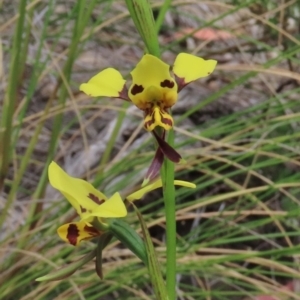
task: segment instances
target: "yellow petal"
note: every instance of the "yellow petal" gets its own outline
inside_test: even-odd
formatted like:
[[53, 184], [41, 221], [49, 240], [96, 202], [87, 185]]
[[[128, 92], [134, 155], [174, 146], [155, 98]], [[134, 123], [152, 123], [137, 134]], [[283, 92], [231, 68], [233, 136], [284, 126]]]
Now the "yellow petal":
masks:
[[83, 214], [81, 216], [81, 220], [90, 220], [91, 217], [110, 218], [116, 218], [125, 217], [127, 214], [127, 210], [121, 197], [119, 193], [117, 192], [110, 198], [105, 202], [91, 211]]
[[149, 54], [145, 54], [135, 68], [131, 73], [132, 77], [132, 84], [130, 88], [128, 93], [129, 97], [134, 104], [140, 109], [144, 110], [151, 107], [152, 103], [156, 102], [160, 102], [164, 108], [173, 106], [177, 100], [177, 85], [175, 81], [171, 76], [170, 71], [170, 66], [165, 63], [156, 57]]
[[145, 83], [149, 86], [153, 85], [154, 86], [167, 79], [171, 80], [172, 78], [170, 74], [170, 66], [158, 58], [149, 54], [145, 54], [135, 68], [131, 73], [133, 82], [138, 85], [142, 85]]
[[54, 162], [51, 162], [48, 169], [48, 174], [50, 183], [53, 187], [61, 192], [75, 209], [79, 215], [88, 211], [91, 211], [107, 200], [106, 196], [102, 193], [96, 189], [88, 182], [81, 179], [72, 177], [70, 176]]
[[[163, 180], [159, 179], [148, 185], [133, 193], [126, 197], [127, 200], [130, 201], [141, 199], [145, 194], [155, 189], [162, 187], [162, 181]], [[190, 188], [196, 188], [196, 185], [190, 182], [178, 180], [174, 180], [174, 185], [182, 186]]]
[[191, 188], [196, 188], [196, 185], [193, 183], [187, 181], [175, 180], [174, 182], [174, 186], [175, 185]]
[[155, 105], [153, 109], [151, 111], [149, 108], [148, 114], [145, 115], [144, 122], [144, 128], [148, 131], [153, 131], [156, 126], [160, 126], [164, 128], [165, 130], [169, 130], [172, 128], [173, 124], [173, 119], [170, 114], [163, 110], [159, 107]]
[[200, 78], [205, 77], [211, 74], [215, 68], [217, 61], [215, 60], [205, 60], [199, 57], [190, 54], [184, 53], [180, 53], [176, 58], [175, 63], [174, 61], [173, 71], [176, 76], [184, 80], [184, 85], [189, 83]]
[[80, 85], [80, 91], [82, 91], [86, 94], [93, 97], [103, 96], [112, 97], [120, 97], [126, 81], [123, 78], [120, 72], [112, 68], [108, 68], [99, 73], [93, 77], [86, 83]]
[[57, 229], [57, 232], [61, 239], [70, 244], [77, 246], [82, 240], [89, 239], [93, 238], [93, 237], [101, 235], [101, 232], [96, 229], [93, 227], [89, 226], [84, 222], [74, 222], [66, 224], [65, 224], [61, 226]]
[[162, 181], [163, 180], [159, 179], [148, 185], [140, 189], [126, 197], [127, 200], [131, 201], [140, 199], [147, 193], [151, 191], [160, 187], [162, 187]]

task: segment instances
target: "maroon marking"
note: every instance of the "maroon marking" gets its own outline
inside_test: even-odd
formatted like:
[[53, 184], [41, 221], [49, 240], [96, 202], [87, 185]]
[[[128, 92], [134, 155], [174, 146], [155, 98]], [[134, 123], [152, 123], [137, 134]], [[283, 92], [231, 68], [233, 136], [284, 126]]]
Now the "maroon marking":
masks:
[[171, 119], [165, 118], [163, 117], [161, 113], [160, 112], [161, 118], [162, 123], [166, 124], [172, 127], [173, 125], [173, 123]]
[[164, 115], [162, 114], [167, 112], [161, 109], [159, 113], [160, 113], [160, 115], [162, 123], [166, 124], [172, 127], [173, 125], [172, 119], [168, 118], [164, 118], [163, 116]]
[[165, 139], [161, 137], [154, 131], [153, 130], [153, 134], [159, 145], [160, 149], [166, 157], [170, 160], [175, 163], [179, 163], [182, 158], [180, 154], [164, 140]]
[[77, 239], [79, 236], [79, 231], [76, 225], [74, 224], [69, 224], [67, 231], [67, 235], [66, 237], [70, 244], [74, 245], [74, 247], [77, 243]]
[[144, 89], [142, 85], [136, 85], [136, 84], [132, 87], [131, 92], [134, 96], [135, 95], [140, 93], [143, 92]]
[[148, 121], [144, 123], [144, 126], [146, 129], [151, 126], [152, 122], [153, 121]]
[[150, 115], [151, 113], [151, 120], [148, 121], [144, 123], [145, 128], [147, 128], [154, 123], [155, 123], [154, 113], [154, 109], [152, 112], [151, 109], [149, 109], [146, 113], [146, 115]]
[[84, 231], [88, 233], [92, 236], [98, 236], [100, 233], [98, 230], [93, 227], [90, 227], [86, 225], [85, 224]]
[[147, 128], [151, 126], [154, 122], [151, 120], [148, 121], [144, 123], [145, 128]]
[[175, 73], [174, 76], [175, 74], [175, 80], [177, 84], [177, 92], [179, 92], [188, 84], [184, 81], [186, 80], [183, 78], [178, 77]]
[[152, 180], [158, 176], [162, 165], [164, 160], [164, 155], [160, 148], [158, 147], [156, 151], [155, 155], [147, 172], [145, 178], [151, 180]]
[[86, 196], [91, 199], [91, 200], [97, 204], [101, 205], [102, 204], [106, 201], [102, 199], [99, 199], [98, 197], [91, 193], [88, 194], [90, 195]]
[[126, 83], [125, 83], [122, 90], [119, 92], [119, 98], [120, 98], [127, 101], [131, 101], [129, 98], [128, 93], [127, 86], [126, 88]]
[[170, 80], [165, 80], [159, 84], [161, 85], [159, 86], [164, 87], [173, 88], [174, 86], [174, 82]]
[[80, 205], [81, 214], [82, 213], [84, 213], [88, 210]]

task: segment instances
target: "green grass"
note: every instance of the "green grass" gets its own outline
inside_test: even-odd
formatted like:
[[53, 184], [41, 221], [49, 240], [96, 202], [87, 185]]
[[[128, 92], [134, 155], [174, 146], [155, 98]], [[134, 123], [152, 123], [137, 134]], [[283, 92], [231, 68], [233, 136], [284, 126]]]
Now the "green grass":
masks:
[[[284, 2], [285, 6], [269, 1], [252, 1], [203, 2], [207, 10], [192, 6], [200, 1], [172, 1], [166, 22], [161, 25], [160, 45], [163, 58], [170, 64], [178, 52], [187, 52], [220, 61], [217, 70], [207, 79], [191, 85], [187, 99], [180, 98], [187, 108], [175, 113], [175, 146], [185, 159], [187, 164], [176, 166], [175, 178], [192, 181], [198, 186], [194, 191], [176, 187], [177, 250], [177, 284], [182, 299], [225, 300], [254, 299], [255, 295], [283, 293], [280, 299], [300, 299], [296, 292], [279, 289], [284, 285], [299, 279], [299, 199], [300, 195], [299, 130], [299, 28], [287, 25], [297, 21], [297, 1]], [[0, 66], [1, 93], [0, 150], [0, 205], [1, 209], [0, 260], [1, 265], [0, 294], [2, 299], [154, 299], [147, 270], [135, 256], [114, 240], [103, 253], [104, 280], [100, 281], [95, 272], [93, 263], [89, 263], [66, 280], [49, 282], [35, 282], [36, 278], [80, 257], [94, 248], [94, 242], [86, 242], [76, 248], [63, 243], [56, 234], [56, 229], [74, 215], [68, 203], [49, 188], [46, 168], [53, 159], [74, 175], [90, 180], [99, 189], [110, 196], [116, 191], [129, 192], [141, 184], [143, 175], [155, 153], [150, 135], [138, 128], [142, 115], [129, 109], [127, 104], [108, 99], [91, 99], [78, 92], [78, 85], [102, 69], [110, 66], [118, 68], [126, 77], [143, 54], [144, 46], [130, 19], [124, 1], [79, 1], [63, 3], [42, 0], [13, 2], [1, 7], [2, 26], [0, 25], [3, 60]], [[142, 213], [150, 231], [164, 276], [166, 259], [165, 246], [165, 217], [161, 191], [154, 191], [136, 204]], [[230, 40], [204, 41], [190, 38], [191, 34], [174, 36], [185, 27], [192, 27], [195, 32], [203, 28], [222, 29], [236, 37]], [[126, 220], [141, 233], [138, 219], [132, 209]], [[155, 1], [154, 7], [160, 7], [161, 3]], [[135, 129], [136, 138], [130, 139]], [[190, 106], [191, 98], [196, 103]]]

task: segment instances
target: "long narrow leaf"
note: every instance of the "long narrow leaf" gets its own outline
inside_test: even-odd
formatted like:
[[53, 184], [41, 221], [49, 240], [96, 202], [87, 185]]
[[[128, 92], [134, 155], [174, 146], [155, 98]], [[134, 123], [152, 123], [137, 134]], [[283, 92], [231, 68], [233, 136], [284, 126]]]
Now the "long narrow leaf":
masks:
[[142, 215], [139, 211], [137, 207], [132, 203], [132, 204], [139, 219], [145, 241], [147, 254], [148, 258], [148, 264], [149, 272], [153, 286], [156, 297], [156, 299], [161, 300], [165, 300], [169, 299], [167, 295], [166, 287], [163, 279], [156, 253], [148, 230], [147, 225], [144, 220]]

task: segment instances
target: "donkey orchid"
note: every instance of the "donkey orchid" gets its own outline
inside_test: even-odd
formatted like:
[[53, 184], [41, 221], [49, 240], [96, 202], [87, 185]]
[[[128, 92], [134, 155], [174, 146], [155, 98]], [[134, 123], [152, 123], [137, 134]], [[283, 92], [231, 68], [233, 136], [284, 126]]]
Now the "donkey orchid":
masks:
[[[178, 96], [178, 92], [189, 83], [200, 78], [206, 77], [212, 73], [216, 65], [217, 61], [213, 60], [205, 60], [199, 57], [185, 53], [180, 53], [176, 58], [173, 67], [170, 66], [154, 56], [149, 54], [144, 55], [140, 61], [131, 72], [132, 80], [131, 85], [127, 91], [126, 85], [126, 81], [122, 76], [120, 72], [112, 68], [108, 68], [102, 71], [93, 77], [86, 83], [80, 85], [80, 90], [90, 96], [94, 97], [103, 96], [121, 98], [130, 101], [144, 112], [144, 128], [148, 131], [153, 131], [158, 125], [167, 131], [172, 128], [174, 123], [173, 119], [168, 110], [177, 102]], [[172, 70], [172, 77], [170, 70]]]
[[[102, 235], [105, 231], [109, 230], [109, 224], [104, 221], [108, 218], [121, 218], [127, 216], [127, 210], [122, 199], [120, 194], [117, 192], [110, 198], [106, 197], [103, 193], [94, 188], [91, 184], [84, 180], [72, 177], [68, 174], [54, 162], [51, 162], [48, 168], [48, 175], [50, 183], [54, 188], [60, 191], [73, 207], [76, 211], [80, 218], [80, 221], [68, 223], [61, 226], [56, 230], [61, 239], [70, 244], [76, 246], [83, 240], [90, 239]], [[129, 201], [132, 201], [140, 199], [147, 193], [162, 186], [162, 182], [160, 178], [153, 182], [139, 189], [125, 198]], [[173, 184], [192, 188], [196, 186], [192, 183], [175, 180]], [[96, 227], [92, 224], [96, 222], [101, 225]]]
[[115, 193], [112, 197], [108, 198], [102, 193], [96, 189], [88, 182], [78, 178], [71, 177], [61, 168], [54, 162], [51, 162], [48, 169], [48, 174], [50, 183], [55, 189], [59, 190], [70, 203], [80, 217], [80, 221], [66, 224], [59, 227], [57, 231], [59, 236], [65, 241], [73, 245], [78, 245], [83, 240], [92, 238], [100, 235], [104, 233], [92, 225], [95, 218], [101, 223], [105, 225], [105, 218], [118, 218], [127, 216], [127, 211], [123, 201], [119, 193]]

